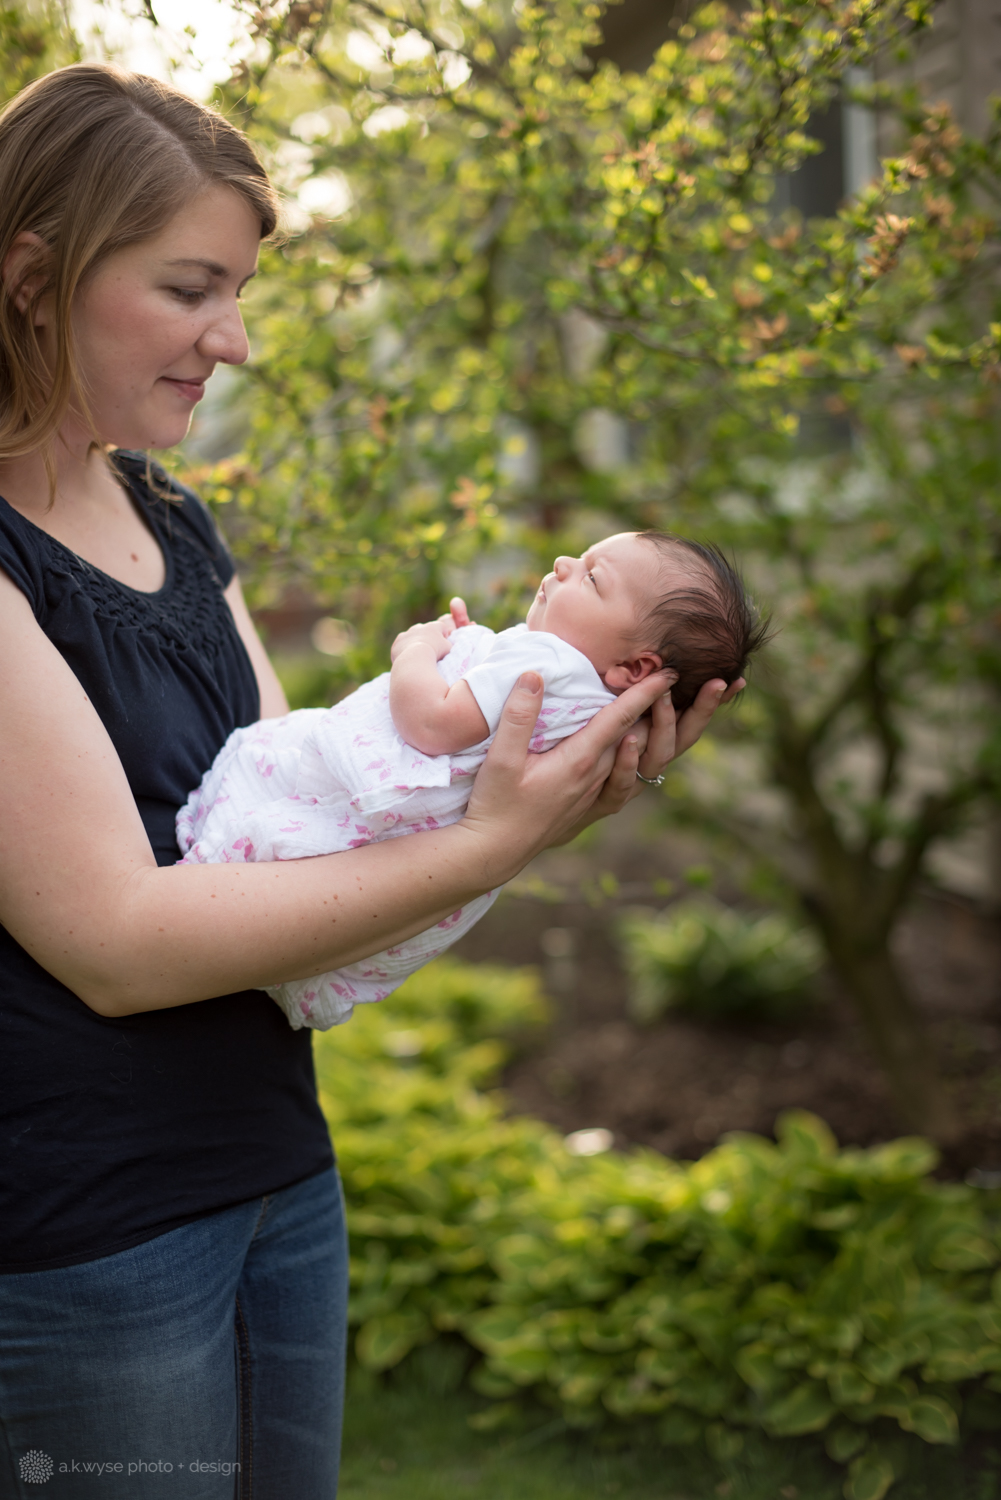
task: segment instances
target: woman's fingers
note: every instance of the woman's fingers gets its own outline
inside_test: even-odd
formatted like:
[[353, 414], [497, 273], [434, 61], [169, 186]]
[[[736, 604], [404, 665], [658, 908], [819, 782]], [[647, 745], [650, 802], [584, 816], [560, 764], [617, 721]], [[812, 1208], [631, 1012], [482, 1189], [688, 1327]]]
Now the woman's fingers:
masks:
[[602, 709], [579, 734], [586, 744], [610, 746], [617, 744], [658, 699], [662, 699], [676, 677], [675, 672], [656, 672], [618, 696], [615, 701]]
[[542, 702], [543, 682], [538, 673], [528, 671], [522, 674], [506, 701], [489, 756], [495, 766], [516, 766], [519, 772], [523, 769]]
[[676, 754], [676, 738], [677, 718], [669, 693], [662, 696], [652, 705], [647, 736], [641, 751], [638, 769], [643, 775], [651, 779], [659, 775]]
[[709, 723], [717, 707], [732, 700], [746, 685], [743, 678], [734, 681], [729, 687], [719, 678], [704, 684], [691, 707], [680, 716], [676, 714], [668, 694], [663, 697], [652, 706], [650, 735], [640, 760], [639, 769], [643, 775], [651, 778], [661, 774], [667, 765], [690, 748], [700, 737]]
[[617, 748], [614, 764], [595, 804], [596, 816], [616, 812], [637, 794], [642, 785], [637, 779], [640, 760], [640, 740], [637, 734], [627, 734]]

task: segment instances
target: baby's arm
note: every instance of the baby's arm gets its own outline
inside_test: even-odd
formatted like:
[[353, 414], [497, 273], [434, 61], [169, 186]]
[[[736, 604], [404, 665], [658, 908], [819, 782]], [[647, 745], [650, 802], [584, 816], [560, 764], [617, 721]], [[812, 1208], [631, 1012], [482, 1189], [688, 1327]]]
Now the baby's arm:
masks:
[[396, 638], [391, 652], [390, 709], [396, 728], [405, 741], [426, 755], [452, 754], [468, 748], [488, 737], [489, 727], [468, 685], [462, 680], [448, 686], [437, 670], [436, 663], [450, 651], [453, 622], [449, 616], [438, 622], [416, 625]]

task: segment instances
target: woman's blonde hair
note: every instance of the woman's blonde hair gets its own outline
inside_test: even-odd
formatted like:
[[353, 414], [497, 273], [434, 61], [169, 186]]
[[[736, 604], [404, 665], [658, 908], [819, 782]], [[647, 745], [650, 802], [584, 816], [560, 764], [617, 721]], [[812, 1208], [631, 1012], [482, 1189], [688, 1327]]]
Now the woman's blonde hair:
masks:
[[[226, 184], [242, 195], [260, 219], [262, 239], [274, 232], [277, 220], [277, 198], [264, 169], [246, 137], [217, 112], [186, 97], [165, 83], [106, 64], [78, 64], [58, 70], [29, 85], [0, 112], [0, 267], [20, 232], [31, 231], [45, 243], [23, 268], [33, 290], [26, 310], [17, 308], [17, 287], [0, 284], [0, 459], [42, 450], [46, 455], [72, 401], [87, 411], [73, 349], [71, 314], [74, 297], [84, 279], [112, 252], [157, 234], [192, 196], [210, 183]], [[33, 310], [38, 297], [53, 295], [57, 344], [54, 368], [46, 366], [34, 327]]]

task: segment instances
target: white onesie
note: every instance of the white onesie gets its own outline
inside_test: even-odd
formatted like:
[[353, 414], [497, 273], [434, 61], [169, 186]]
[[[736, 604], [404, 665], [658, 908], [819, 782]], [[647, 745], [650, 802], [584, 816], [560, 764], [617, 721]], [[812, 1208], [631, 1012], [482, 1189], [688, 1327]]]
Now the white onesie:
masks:
[[[449, 825], [463, 816], [476, 773], [495, 734], [507, 696], [524, 670], [536, 671], [545, 681], [543, 701], [530, 749], [542, 753], [583, 726], [613, 698], [587, 657], [559, 638], [519, 625], [498, 634], [477, 624], [455, 630], [450, 653], [436, 664], [447, 684], [465, 678], [487, 722], [489, 734], [481, 743], [452, 755], [426, 756], [406, 743], [397, 732], [389, 710], [389, 673], [383, 674], [331, 708], [302, 710], [235, 730], [177, 817], [177, 838], [185, 862], [248, 862], [298, 858], [342, 851], [375, 841]], [[429, 930], [365, 960], [313, 978], [277, 984], [266, 990], [283, 1008], [292, 1026], [325, 1029], [350, 1019], [354, 1004], [384, 999], [414, 971], [449, 947], [478, 921], [500, 892], [494, 891], [473, 900]]]

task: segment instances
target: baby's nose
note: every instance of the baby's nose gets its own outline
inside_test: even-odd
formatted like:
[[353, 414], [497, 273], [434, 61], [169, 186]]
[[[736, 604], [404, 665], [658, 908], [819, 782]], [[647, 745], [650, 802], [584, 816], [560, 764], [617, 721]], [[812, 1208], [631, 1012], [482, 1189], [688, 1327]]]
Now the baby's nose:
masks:
[[565, 556], [559, 556], [554, 560], [553, 570], [558, 580], [562, 581], [565, 576], [572, 566], [573, 559]]

